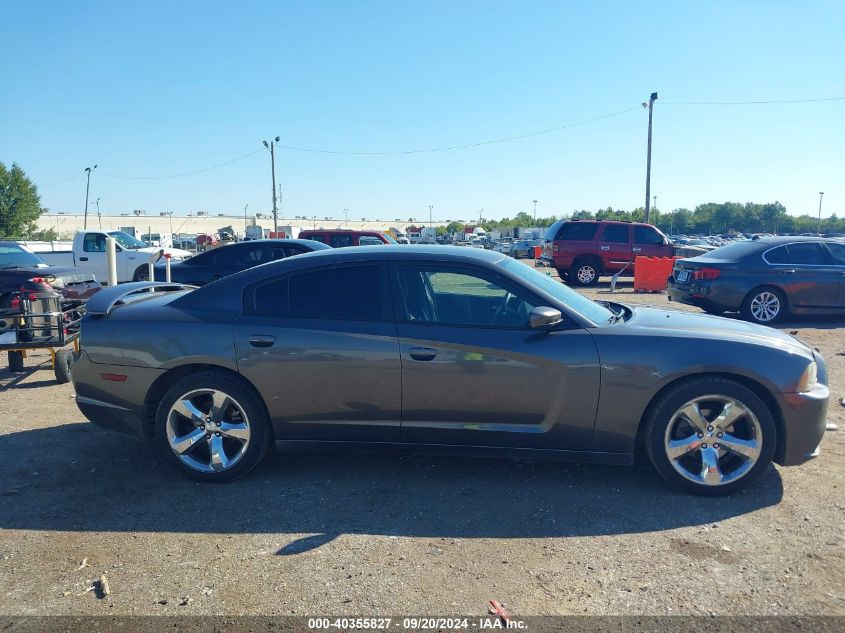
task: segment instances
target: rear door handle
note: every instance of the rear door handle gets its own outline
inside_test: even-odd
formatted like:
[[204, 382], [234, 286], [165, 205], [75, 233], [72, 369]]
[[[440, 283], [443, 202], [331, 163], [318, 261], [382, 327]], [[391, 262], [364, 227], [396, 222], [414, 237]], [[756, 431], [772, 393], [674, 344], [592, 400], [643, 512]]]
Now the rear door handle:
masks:
[[610, 249], [610, 247], [608, 246], [600, 246], [600, 249], [603, 251], [609, 251]]
[[272, 346], [275, 342], [275, 336], [269, 335], [259, 335], [250, 335], [248, 339], [251, 346], [258, 347], [268, 347]]
[[436, 349], [425, 347], [412, 347], [409, 351], [410, 356], [415, 360], [424, 361], [428, 361], [432, 360], [436, 357], [437, 353]]
[[796, 271], [793, 269], [785, 269], [780, 271], [784, 274], [794, 274]]
[[634, 252], [641, 252], [642, 249], [638, 247], [633, 247], [632, 250]]
[[88, 257], [79, 257], [80, 261], [88, 261]]

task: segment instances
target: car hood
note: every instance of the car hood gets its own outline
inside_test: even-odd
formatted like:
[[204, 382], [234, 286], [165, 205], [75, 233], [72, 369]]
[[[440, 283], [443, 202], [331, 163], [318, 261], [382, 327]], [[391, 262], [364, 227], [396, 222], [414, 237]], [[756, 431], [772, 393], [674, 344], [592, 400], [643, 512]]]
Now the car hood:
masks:
[[681, 311], [639, 307], [629, 307], [633, 314], [621, 327], [631, 331], [641, 330], [645, 334], [659, 334], [704, 340], [730, 340], [738, 342], [780, 348], [787, 352], [804, 356], [812, 360], [814, 356], [812, 350], [796, 338], [780, 330], [735, 319]]

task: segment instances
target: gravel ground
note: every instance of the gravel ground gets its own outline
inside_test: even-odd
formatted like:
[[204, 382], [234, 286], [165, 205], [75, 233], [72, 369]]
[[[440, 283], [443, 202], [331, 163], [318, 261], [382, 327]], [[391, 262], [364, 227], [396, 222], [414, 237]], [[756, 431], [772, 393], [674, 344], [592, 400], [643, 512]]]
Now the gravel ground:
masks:
[[[152, 448], [86, 424], [74, 403], [71, 385], [56, 385], [43, 355], [27, 361], [31, 371], [19, 377], [0, 371], [0, 615], [268, 614], [285, 615], [486, 614], [488, 599], [497, 598], [514, 615], [601, 614], [845, 614], [844, 430], [827, 433], [820, 458], [801, 467], [774, 468], [746, 492], [727, 499], [694, 498], [670, 490], [650, 470], [470, 459], [383, 456], [277, 455], [241, 481], [226, 485], [199, 485], [177, 475]], [[829, 420], [842, 426], [845, 408], [837, 403], [845, 391], [845, 321], [813, 320], [782, 325], [822, 352], [830, 366], [832, 400]], [[665, 294], [634, 294], [628, 281], [612, 296], [621, 302], [666, 306]], [[104, 574], [111, 592], [86, 591]], [[585, 292], [593, 298], [610, 299], [607, 285]]]

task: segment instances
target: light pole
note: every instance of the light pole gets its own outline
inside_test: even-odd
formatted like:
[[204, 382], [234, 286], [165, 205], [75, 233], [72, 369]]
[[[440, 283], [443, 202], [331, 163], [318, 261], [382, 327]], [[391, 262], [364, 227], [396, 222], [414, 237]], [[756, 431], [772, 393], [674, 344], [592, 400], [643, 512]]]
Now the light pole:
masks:
[[429, 210], [429, 228], [433, 228], [432, 212], [433, 208], [434, 205], [430, 205], [428, 206]]
[[535, 224], [536, 222], [536, 218], [537, 200], [533, 200], [533, 206], [534, 204], [533, 213], [533, 217]]
[[84, 171], [87, 173], [86, 196], [85, 200], [84, 221], [83, 229], [87, 229], [87, 225], [88, 205], [89, 198], [90, 182], [91, 172], [97, 168], [97, 163], [92, 167], [86, 167]]
[[343, 211], [344, 211], [345, 219], [345, 227], [348, 228], [348, 208], [344, 208]]
[[818, 225], [818, 233], [821, 234], [821, 219], [822, 201], [824, 193], [820, 191], [819, 194], [820, 197], [819, 200]]
[[648, 109], [649, 113], [648, 134], [647, 157], [647, 166], [646, 187], [645, 200], [644, 223], [649, 223], [650, 199], [650, 186], [651, 166], [652, 144], [652, 132], [653, 110], [653, 106], [658, 97], [658, 92], [652, 92], [648, 103], [642, 103], [643, 107]]
[[97, 208], [98, 222], [98, 228], [102, 230], [101, 217], [99, 202], [100, 198], [98, 197], [95, 202]]
[[657, 204], [656, 199], [657, 201], [657, 195], [654, 195], [653, 197], [652, 195], [653, 203], [652, 207], [656, 212], [657, 208]]
[[278, 233], [278, 220], [277, 203], [275, 177], [275, 168], [274, 151], [275, 143], [279, 143], [280, 137], [276, 136], [269, 144], [266, 140], [263, 141], [264, 147], [270, 149], [271, 155], [272, 188], [273, 211], [274, 225], [274, 233]]
[[247, 226], [248, 228], [247, 212], [248, 204], [245, 204], [244, 209], [245, 232], [244, 235], [246, 238]]

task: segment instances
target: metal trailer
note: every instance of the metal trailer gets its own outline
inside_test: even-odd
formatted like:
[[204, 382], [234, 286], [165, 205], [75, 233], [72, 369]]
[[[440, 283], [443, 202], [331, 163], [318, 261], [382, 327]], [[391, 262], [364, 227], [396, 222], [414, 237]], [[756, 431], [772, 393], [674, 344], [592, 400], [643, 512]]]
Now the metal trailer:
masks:
[[9, 369], [13, 372], [24, 371], [24, 360], [32, 350], [46, 349], [50, 352], [52, 368], [59, 383], [69, 382], [71, 368], [75, 356], [79, 351], [80, 322], [85, 313], [85, 304], [80, 302], [66, 302], [60, 294], [51, 291], [35, 292], [23, 290], [12, 294], [11, 307], [0, 310], [0, 350], [8, 353]]

